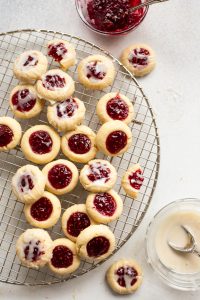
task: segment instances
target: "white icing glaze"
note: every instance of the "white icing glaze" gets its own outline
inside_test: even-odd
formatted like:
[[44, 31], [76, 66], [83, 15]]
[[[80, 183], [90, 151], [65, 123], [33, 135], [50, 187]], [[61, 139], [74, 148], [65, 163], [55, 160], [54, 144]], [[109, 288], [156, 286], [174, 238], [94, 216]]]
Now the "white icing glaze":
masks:
[[[59, 103], [56, 105], [55, 106], [55, 112], [56, 118], [58, 117], [57, 112], [57, 107], [59, 107], [59, 111], [62, 113], [62, 117], [60, 117], [58, 118], [66, 119], [74, 117], [75, 114], [77, 110], [77, 103], [75, 103], [73, 102], [73, 98], [70, 98], [66, 100], [71, 100], [68, 102], [64, 101]], [[68, 105], [72, 105], [73, 106], [75, 110], [74, 109], [73, 115], [70, 116], [65, 113], [66, 108]]]
[[[90, 167], [86, 168], [85, 175], [89, 176], [87, 175], [93, 174], [93, 172], [100, 176], [100, 170], [97, 168], [101, 167], [101, 169], [107, 170], [105, 169], [109, 168], [106, 164], [102, 164], [97, 162], [98, 163], [94, 163], [89, 166], [92, 166], [93, 167], [92, 171]], [[95, 183], [95, 185], [99, 185], [101, 186], [105, 184], [110, 178], [110, 177], [107, 178], [105, 177], [99, 179], [94, 181]]]
[[131, 275], [131, 271], [128, 270], [130, 269], [126, 267], [128, 266], [124, 266], [125, 271], [123, 272], [128, 273], [128, 274], [124, 274], [123, 276], [117, 275], [115, 272], [114, 277], [116, 281], [121, 277], [123, 277], [125, 281], [125, 285], [127, 286], [125, 286], [127, 289], [132, 288], [133, 285], [131, 285], [132, 280], [135, 278], [137, 278], [137, 274], [136, 276], [132, 276], [127, 275], [130, 273], [130, 275]]
[[[133, 177], [130, 181], [131, 184], [135, 184], [142, 185], [142, 184], [144, 180], [143, 174], [138, 173], [139, 170], [142, 172], [142, 171], [143, 170], [139, 169], [137, 170], [134, 172], [132, 172], [129, 174], [130, 176], [136, 173], [137, 173], [137, 177], [136, 179], [134, 178]], [[140, 190], [141, 186], [140, 188], [137, 190]]]
[[[43, 248], [44, 248], [41, 242], [37, 239], [31, 239], [33, 240], [29, 240], [26, 244], [23, 244], [23, 250], [24, 252], [26, 248], [29, 247], [27, 253], [28, 251], [28, 255], [26, 256], [26, 260], [30, 261], [34, 261], [34, 255], [35, 257], [34, 253], [35, 249], [39, 249], [37, 251], [38, 254], [42, 252], [43, 252]], [[39, 254], [36, 260], [37, 260], [41, 257], [40, 256]], [[24, 255], [25, 257], [25, 252]]]
[[[52, 91], [61, 90], [59, 89], [66, 88], [66, 82], [64, 83], [64, 87], [55, 87], [57, 86], [52, 87], [51, 83], [50, 83], [46, 81], [46, 77], [45, 75], [42, 77], [42, 81], [45, 86], [44, 87], [49, 90]], [[54, 73], [56, 74], [50, 74], [50, 76], [54, 76], [56, 75], [62, 78], [63, 79], [63, 77], [62, 77], [58, 74]]]
[[[21, 193], [26, 194], [30, 192], [28, 179], [27, 176], [30, 176], [33, 183], [33, 186], [35, 181], [35, 176], [29, 172], [23, 172], [25, 173], [21, 174], [20, 175], [17, 182], [17, 188], [20, 194]], [[21, 189], [21, 181], [24, 176], [25, 184], [25, 186], [23, 186], [23, 192]]]
[[[140, 49], [141, 48], [137, 48], [135, 49], [134, 49], [129, 53], [128, 60], [131, 61], [133, 60], [133, 58], [141, 59], [145, 59], [146, 57], [147, 61], [147, 65], [143, 65], [135, 64], [133, 62], [133, 66], [138, 69], [142, 69], [146, 67], [149, 63], [151, 60], [152, 59], [150, 55], [147, 55], [139, 53]], [[133, 50], [136, 50], [137, 52], [137, 54], [135, 54]]]
[[[93, 67], [93, 66], [95, 62], [90, 62], [85, 65], [85, 67], [84, 72], [87, 77], [88, 72], [91, 76], [89, 79], [91, 82], [98, 82], [102, 80], [103, 79], [99, 79], [93, 76], [92, 75], [89, 69], [89, 67]], [[95, 70], [96, 74], [97, 74], [101, 72], [101, 73], [105, 73], [106, 75], [107, 71], [107, 68], [103, 62], [97, 61], [95, 68]]]
[[23, 109], [23, 105], [29, 102], [30, 100], [35, 99], [36, 99], [36, 95], [30, 92], [30, 89], [29, 92], [24, 99], [23, 97], [22, 99], [21, 95], [22, 89], [20, 92], [19, 90], [18, 97], [18, 102], [17, 106], [22, 107]]
[[[26, 53], [25, 53], [21, 55], [18, 65], [22, 72], [23, 71], [28, 71], [34, 67], [36, 62], [38, 61], [38, 57], [34, 54], [31, 53], [27, 55]], [[27, 60], [29, 56], [33, 57], [33, 60], [28, 63], [28, 65], [24, 66], [24, 65]]]

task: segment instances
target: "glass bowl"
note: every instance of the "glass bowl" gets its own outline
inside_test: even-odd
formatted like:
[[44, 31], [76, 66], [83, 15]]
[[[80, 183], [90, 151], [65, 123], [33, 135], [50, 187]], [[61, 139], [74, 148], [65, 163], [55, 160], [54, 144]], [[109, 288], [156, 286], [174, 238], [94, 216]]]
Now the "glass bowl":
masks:
[[147, 229], [146, 236], [146, 253], [148, 262], [154, 270], [165, 283], [169, 286], [180, 290], [189, 291], [194, 291], [200, 289], [200, 272], [196, 273], [192, 273], [187, 274], [181, 273], [176, 272], [168, 268], [160, 261], [155, 248], [155, 239], [158, 227], [162, 222], [165, 218], [167, 216], [173, 213], [184, 211], [193, 211], [200, 213], [200, 199], [193, 199], [187, 198], [189, 199], [183, 199], [175, 201], [162, 208], [154, 217], [150, 223]]
[[[127, 33], [135, 29], [141, 24], [145, 17], [148, 11], [149, 7], [150, 6], [148, 6], [141, 8], [143, 11], [140, 17], [129, 27], [128, 28], [128, 25], [126, 29], [120, 29], [113, 31], [106, 31], [98, 29], [92, 22], [90, 18], [89, 17], [87, 7], [88, 3], [92, 1], [93, 0], [75, 0], [76, 6], [77, 11], [81, 19], [85, 25], [93, 31], [104, 35], [111, 35], [109, 36], [118, 35], [122, 35]], [[148, 1], [146, 0], [141, 0], [142, 3]]]

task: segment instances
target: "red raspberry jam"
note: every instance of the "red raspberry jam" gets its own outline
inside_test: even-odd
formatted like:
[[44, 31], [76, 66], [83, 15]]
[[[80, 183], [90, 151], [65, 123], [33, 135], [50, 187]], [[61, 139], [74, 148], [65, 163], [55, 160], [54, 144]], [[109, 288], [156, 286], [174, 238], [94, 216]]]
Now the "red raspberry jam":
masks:
[[130, 174], [128, 178], [131, 186], [135, 189], [137, 190], [141, 190], [140, 189], [144, 180], [144, 177], [142, 175], [143, 173], [141, 169], [139, 169], [133, 173]]
[[141, 22], [144, 17], [146, 11], [144, 7], [134, 11], [130, 9], [140, 4], [141, 4], [142, 0], [122, 0], [124, 1], [118, 0], [91, 0], [93, 1], [88, 1], [87, 8], [90, 21], [92, 26], [97, 29], [104, 32], [119, 32], [127, 30], [135, 27]]
[[56, 268], [67, 268], [72, 265], [73, 261], [73, 254], [71, 250], [67, 247], [63, 245], [57, 245], [53, 250], [53, 255], [51, 261], [52, 265]]
[[48, 198], [44, 197], [41, 197], [41, 198], [32, 204], [30, 211], [31, 216], [36, 220], [39, 221], [46, 221], [51, 215], [53, 210], [53, 206], [51, 202]]
[[30, 55], [29, 55], [27, 59], [24, 63], [23, 66], [26, 66], [24, 67], [29, 66], [29, 67], [36, 66], [38, 63], [38, 59], [37, 58]]
[[24, 192], [26, 192], [33, 189], [34, 187], [33, 181], [30, 175], [24, 175], [20, 177], [19, 184], [20, 191], [23, 193]]
[[29, 143], [33, 152], [37, 154], [44, 154], [48, 153], [52, 150], [53, 142], [51, 138], [51, 137], [48, 132], [43, 130], [39, 130], [39, 131], [34, 132], [30, 135], [29, 139]]
[[129, 108], [126, 102], [123, 99], [122, 100], [118, 94], [115, 98], [110, 99], [107, 103], [106, 107], [107, 113], [113, 120], [118, 120], [122, 121], [126, 119], [128, 116], [129, 112]]
[[42, 83], [45, 88], [49, 90], [54, 91], [55, 89], [59, 89], [64, 87], [66, 83], [65, 78], [60, 76], [61, 75], [46, 75], [46, 76], [43, 82]]
[[87, 214], [82, 212], [74, 212], [69, 218], [67, 222], [67, 232], [71, 235], [77, 238], [81, 231], [90, 226], [91, 224], [90, 220]]
[[68, 141], [68, 145], [71, 151], [77, 154], [84, 154], [90, 151], [91, 147], [91, 141], [88, 137], [87, 135], [83, 134], [75, 134], [71, 136]]
[[126, 266], [122, 267], [120, 267], [115, 273], [118, 277], [117, 281], [120, 286], [122, 287], [126, 287], [131, 285], [132, 286], [137, 282], [137, 278], [138, 274], [136, 270], [132, 267]]
[[107, 139], [106, 140], [106, 146], [108, 151], [112, 154], [116, 154], [122, 150], [127, 144], [127, 136], [125, 132], [118, 130], [119, 131], [114, 131], [108, 135]]
[[24, 89], [16, 92], [12, 97], [12, 103], [16, 110], [20, 111], [21, 112], [27, 112], [31, 110], [35, 105], [36, 103], [36, 99], [35, 95], [33, 95], [28, 89]]
[[38, 245], [42, 242], [39, 240], [37, 242], [33, 241], [34, 242], [30, 241], [29, 243], [30, 244], [26, 246], [24, 250], [25, 259], [26, 259], [30, 261], [35, 262], [39, 260], [41, 256], [41, 255], [45, 254], [45, 252], [40, 250], [40, 246]]
[[60, 118], [68, 118], [73, 117], [78, 108], [78, 105], [74, 98], [70, 98], [65, 100], [61, 102], [59, 102], [56, 106], [57, 116]]
[[150, 53], [147, 49], [141, 48], [137, 48], [133, 49], [129, 55], [129, 62], [132, 63], [135, 68], [139, 66], [139, 67], [148, 65], [149, 61], [149, 57]]
[[96, 194], [93, 202], [94, 206], [98, 212], [105, 216], [113, 216], [116, 210], [116, 206], [117, 207], [115, 199], [108, 193], [98, 193], [100, 194]]
[[11, 140], [12, 142], [14, 136], [13, 132], [10, 127], [6, 125], [0, 124], [0, 147], [4, 147], [11, 143]]
[[67, 187], [70, 183], [72, 179], [72, 172], [66, 165], [62, 164], [58, 164], [54, 166], [49, 170], [48, 177], [48, 179], [51, 185], [56, 189], [62, 189]]
[[110, 181], [110, 175], [111, 171], [107, 166], [106, 164], [103, 164], [99, 162], [95, 162], [95, 163], [89, 165], [90, 169], [89, 172], [88, 179], [93, 182], [96, 181], [100, 180], [104, 182], [105, 184], [109, 179]]
[[63, 57], [67, 52], [67, 50], [64, 44], [64, 43], [61, 42], [57, 44], [51, 44], [48, 46], [49, 52], [48, 50], [48, 55], [52, 57], [55, 61], [60, 62], [63, 58]]
[[92, 79], [91, 78], [98, 80], [102, 80], [105, 77], [106, 73], [107, 72], [103, 71], [104, 65], [101, 63], [97, 61], [92, 62], [88, 63], [86, 69], [87, 67], [87, 73], [86, 75], [88, 79]]
[[102, 236], [98, 236], [90, 240], [87, 244], [87, 252], [89, 257], [98, 257], [103, 255], [108, 252], [108, 251], [110, 247], [110, 243], [108, 239]]

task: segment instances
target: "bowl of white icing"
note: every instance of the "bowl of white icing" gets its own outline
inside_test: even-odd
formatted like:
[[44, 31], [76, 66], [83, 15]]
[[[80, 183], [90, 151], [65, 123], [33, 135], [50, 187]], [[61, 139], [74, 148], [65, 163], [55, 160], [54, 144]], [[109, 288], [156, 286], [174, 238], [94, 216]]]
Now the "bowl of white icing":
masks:
[[200, 258], [198, 255], [191, 253], [181, 253], [174, 250], [168, 245], [168, 241], [170, 241], [175, 245], [182, 247], [186, 246], [188, 242], [188, 236], [181, 226], [185, 226], [191, 233], [194, 237], [197, 250], [200, 252], [200, 199], [182, 199], [173, 202], [161, 209], [154, 217], [147, 229], [146, 238], [146, 248], [147, 260], [154, 270], [166, 284], [174, 288], [187, 291], [194, 291], [200, 289]]

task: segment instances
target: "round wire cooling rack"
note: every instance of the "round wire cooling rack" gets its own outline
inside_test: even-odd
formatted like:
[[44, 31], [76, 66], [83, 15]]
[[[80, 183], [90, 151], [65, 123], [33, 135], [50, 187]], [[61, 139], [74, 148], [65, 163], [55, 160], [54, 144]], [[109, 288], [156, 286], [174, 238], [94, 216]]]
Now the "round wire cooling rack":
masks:
[[[129, 97], [134, 104], [135, 112], [135, 119], [130, 126], [134, 138], [134, 142], [131, 148], [122, 156], [111, 158], [98, 154], [98, 158], [103, 158], [108, 160], [114, 165], [118, 172], [118, 179], [115, 188], [122, 198], [124, 203], [124, 209], [122, 214], [118, 220], [109, 224], [110, 229], [114, 232], [116, 239], [116, 248], [114, 254], [129, 239], [141, 222], [147, 210], [153, 195], [156, 185], [158, 176], [160, 157], [160, 149], [158, 132], [154, 116], [150, 104], [134, 77], [124, 68], [120, 62], [108, 53], [100, 48], [80, 38], [58, 32], [42, 30], [30, 30], [28, 29], [9, 32], [0, 34], [0, 116], [13, 116], [8, 104], [8, 100], [11, 90], [19, 83], [13, 75], [13, 62], [18, 55], [26, 50], [35, 49], [46, 53], [45, 45], [48, 41], [56, 38], [68, 40], [75, 46], [77, 53], [77, 58], [78, 62], [85, 57], [92, 54], [102, 54], [111, 58], [115, 64], [116, 70], [116, 77], [112, 86], [102, 91], [91, 91], [84, 88], [77, 80], [77, 66], [71, 67], [68, 72], [74, 79], [76, 83], [76, 89], [75, 96], [84, 101], [87, 113], [84, 123], [95, 131], [101, 126], [96, 115], [95, 110], [97, 100], [106, 93], [119, 91]], [[100, 265], [83, 261], [80, 267], [77, 271], [66, 278], [59, 278], [46, 267], [39, 270], [29, 269], [21, 265], [16, 255], [15, 247], [16, 241], [20, 234], [30, 226], [26, 221], [23, 212], [23, 204], [17, 201], [11, 190], [11, 178], [19, 167], [28, 163], [25, 159], [19, 147], [8, 152], [0, 152], [0, 281], [8, 283], [30, 285], [42, 285], [56, 283], [78, 277]], [[130, 165], [139, 162], [144, 171], [144, 182], [138, 198], [134, 201], [126, 195], [121, 187], [121, 179], [124, 173]], [[73, 193], [60, 197], [63, 211], [71, 205], [85, 202], [87, 194], [79, 184], [73, 192]], [[33, 119], [20, 121], [23, 131], [36, 124], [47, 124], [46, 111], [46, 107], [40, 115]], [[53, 240], [63, 236], [60, 221], [52, 229], [48, 230]], [[56, 63], [49, 61], [50, 68], [57, 67]], [[64, 158], [61, 153], [58, 158]], [[81, 168], [81, 164], [77, 167]]]

